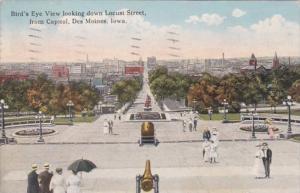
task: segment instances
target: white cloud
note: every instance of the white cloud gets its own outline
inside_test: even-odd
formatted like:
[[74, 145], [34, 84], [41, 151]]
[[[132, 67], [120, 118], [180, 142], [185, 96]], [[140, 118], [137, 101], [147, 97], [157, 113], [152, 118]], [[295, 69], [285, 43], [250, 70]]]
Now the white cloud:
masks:
[[184, 21], [187, 23], [191, 23], [195, 24], [199, 22], [200, 22], [200, 20], [198, 16], [194, 15], [190, 16], [189, 17], [187, 20]]
[[241, 17], [245, 15], [246, 13], [246, 11], [236, 8], [232, 11], [232, 16], [235, 17]]
[[223, 17], [215, 13], [210, 14], [206, 13], [205, 13], [200, 16], [200, 17], [195, 15], [191, 16], [186, 20], [184, 20], [188, 23], [192, 23], [194, 24], [203, 22], [204, 23], [208, 25], [209, 26], [214, 26], [212, 25], [216, 26], [222, 24], [224, 20], [227, 17]]
[[[257, 22], [249, 26], [239, 25], [229, 27], [225, 30], [221, 31], [214, 31], [207, 28], [184, 28], [180, 26], [172, 25], [158, 26], [146, 20], [141, 16], [127, 17], [127, 24], [93, 24], [71, 25], [47, 26], [47, 30], [43, 30], [43, 37], [47, 37], [42, 40], [42, 54], [35, 56], [46, 61], [75, 61], [79, 59], [85, 60], [86, 54], [77, 55], [76, 50], [89, 54], [90, 61], [99, 61], [105, 58], [111, 58], [115, 57], [127, 60], [137, 59], [140, 57], [131, 54], [131, 52], [139, 52], [140, 56], [144, 59], [149, 56], [157, 56], [158, 59], [170, 59], [170, 53], [176, 53], [168, 48], [172, 46], [182, 49], [177, 53], [183, 58], [215, 58], [220, 57], [223, 51], [226, 57], [249, 57], [253, 51], [258, 56], [273, 55], [275, 50], [280, 56], [299, 55], [300, 51], [300, 28], [298, 23], [290, 21], [280, 15], [275, 15]], [[28, 30], [21, 34], [17, 32], [12, 32], [7, 28], [2, 30], [3, 46], [2, 58], [7, 61], [12, 61], [16, 59], [27, 61], [29, 57], [28, 54]], [[189, 18], [190, 23], [197, 22], [195, 23], [204, 22], [202, 16]], [[168, 41], [171, 38], [176, 38], [181, 41], [175, 43]], [[85, 36], [86, 40], [78, 40], [74, 36]], [[141, 41], [135, 41], [131, 39], [135, 36], [141, 38]], [[139, 49], [131, 48], [131, 45], [136, 45], [142, 47]], [[172, 35], [167, 32], [173, 31], [180, 35]], [[82, 48], [76, 47], [77, 44], [85, 45]], [[122, 18], [120, 15], [114, 19]]]

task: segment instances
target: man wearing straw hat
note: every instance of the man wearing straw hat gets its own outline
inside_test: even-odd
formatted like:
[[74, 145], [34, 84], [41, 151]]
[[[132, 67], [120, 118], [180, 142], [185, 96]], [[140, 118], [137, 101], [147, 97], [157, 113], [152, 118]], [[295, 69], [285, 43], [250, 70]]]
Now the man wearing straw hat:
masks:
[[45, 162], [44, 167], [45, 170], [39, 174], [40, 184], [40, 193], [51, 193], [51, 191], [49, 189], [50, 182], [53, 175], [52, 172], [49, 172], [49, 167], [50, 167], [48, 163], [46, 163]]
[[263, 156], [262, 158], [265, 170], [265, 176], [266, 178], [270, 178], [270, 167], [272, 160], [272, 152], [270, 148], [269, 148], [267, 143], [263, 143], [262, 146], [263, 146], [262, 151], [263, 149]]
[[40, 192], [38, 180], [38, 174], [36, 172], [38, 168], [37, 164], [32, 164], [32, 169], [30, 173], [28, 175], [28, 180], [27, 193], [38, 193]]

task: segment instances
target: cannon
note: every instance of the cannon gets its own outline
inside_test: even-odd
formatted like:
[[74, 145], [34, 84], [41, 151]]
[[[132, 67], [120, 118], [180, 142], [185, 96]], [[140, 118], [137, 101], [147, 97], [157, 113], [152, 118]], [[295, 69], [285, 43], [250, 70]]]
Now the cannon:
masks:
[[147, 159], [144, 173], [141, 177], [141, 175], [137, 175], [136, 178], [136, 193], [141, 193], [141, 190], [148, 192], [154, 189], [154, 193], [159, 193], [159, 177], [157, 174], [153, 175], [152, 175], [151, 171], [150, 160], [148, 160]]
[[158, 143], [158, 141], [155, 136], [155, 131], [154, 126], [152, 122], [143, 122], [141, 126], [141, 136], [139, 142], [139, 144], [140, 146], [146, 144], [152, 144], [157, 145]]

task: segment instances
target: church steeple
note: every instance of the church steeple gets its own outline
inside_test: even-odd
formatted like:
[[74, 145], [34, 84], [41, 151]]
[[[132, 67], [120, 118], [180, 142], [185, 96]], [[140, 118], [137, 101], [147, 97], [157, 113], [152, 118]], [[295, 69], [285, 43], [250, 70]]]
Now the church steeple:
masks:
[[277, 52], [275, 52], [275, 55], [274, 55], [272, 68], [278, 68], [280, 66], [279, 61], [277, 54]]
[[257, 64], [257, 60], [254, 54], [252, 53], [251, 57], [249, 61], [249, 65], [252, 66], [254, 66], [255, 71], [256, 70]]

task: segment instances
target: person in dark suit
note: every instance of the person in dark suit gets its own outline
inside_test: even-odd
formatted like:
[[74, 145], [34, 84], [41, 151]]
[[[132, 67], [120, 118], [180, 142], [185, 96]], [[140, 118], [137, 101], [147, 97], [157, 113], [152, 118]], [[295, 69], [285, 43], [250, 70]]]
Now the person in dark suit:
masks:
[[45, 170], [38, 175], [40, 182], [40, 193], [51, 193], [50, 189], [49, 188], [50, 182], [53, 175], [53, 173], [51, 172], [49, 172], [49, 165], [50, 164], [46, 163], [45, 162], [44, 167]]
[[272, 150], [269, 148], [267, 143], [263, 143], [262, 146], [263, 144], [263, 156], [262, 158], [265, 170], [265, 176], [266, 178], [270, 178], [270, 167], [272, 160]]
[[38, 173], [37, 175], [36, 171], [38, 168], [36, 164], [33, 164], [32, 166], [32, 170], [28, 175], [28, 180], [27, 193], [38, 193], [40, 192], [38, 180]]
[[203, 140], [207, 139], [209, 141], [211, 137], [211, 134], [209, 129], [207, 128], [205, 128], [203, 132]]

